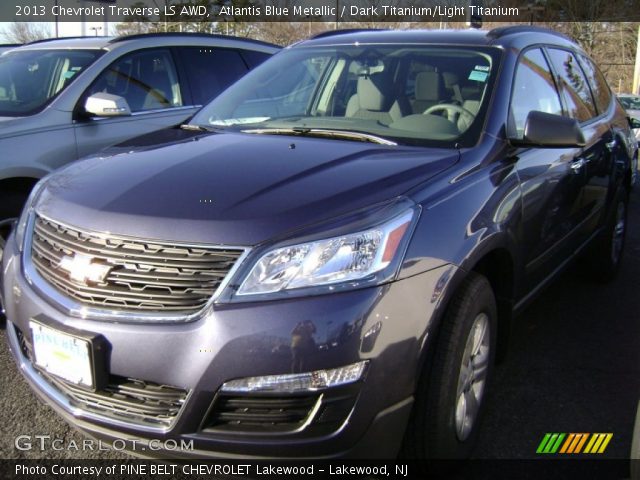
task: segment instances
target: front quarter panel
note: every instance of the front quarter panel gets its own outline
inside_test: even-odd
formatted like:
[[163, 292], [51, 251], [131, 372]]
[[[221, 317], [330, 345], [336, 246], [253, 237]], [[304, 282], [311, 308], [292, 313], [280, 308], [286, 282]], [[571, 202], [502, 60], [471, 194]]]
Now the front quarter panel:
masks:
[[[459, 165], [454, 171], [449, 170], [423, 189], [412, 194], [412, 198], [423, 206], [423, 212], [408, 249], [401, 273], [401, 278], [445, 264], [452, 264], [469, 270], [483, 255], [496, 248], [507, 249], [514, 258], [518, 256], [517, 243], [522, 210], [520, 184], [515, 166], [506, 156], [506, 146], [497, 143], [486, 145], [464, 152]], [[479, 158], [485, 159], [480, 163]]]
[[76, 142], [70, 114], [65, 112], [60, 112], [49, 108], [44, 111], [32, 116], [20, 119], [16, 127], [0, 130], [0, 179], [20, 177], [41, 178], [52, 171], [77, 158]]

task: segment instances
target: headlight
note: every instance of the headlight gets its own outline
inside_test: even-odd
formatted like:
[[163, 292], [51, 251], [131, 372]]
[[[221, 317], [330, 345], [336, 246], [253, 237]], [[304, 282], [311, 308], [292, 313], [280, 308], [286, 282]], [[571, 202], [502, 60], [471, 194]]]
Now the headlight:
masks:
[[36, 202], [42, 191], [46, 183], [46, 176], [34, 186], [23, 208], [22, 212], [15, 229], [15, 240], [20, 252], [22, 252], [23, 248], [25, 232], [30, 216], [34, 209]]
[[263, 255], [255, 264], [238, 289], [237, 296], [244, 296], [275, 293], [281, 291], [371, 279], [375, 280], [375, 275], [396, 263], [409, 235], [417, 211], [412, 209], [383, 224], [364, 231], [275, 249]]

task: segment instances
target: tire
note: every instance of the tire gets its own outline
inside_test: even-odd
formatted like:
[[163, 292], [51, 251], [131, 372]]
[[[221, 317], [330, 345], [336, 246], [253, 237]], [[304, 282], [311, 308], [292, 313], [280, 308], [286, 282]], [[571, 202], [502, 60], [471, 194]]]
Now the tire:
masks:
[[593, 246], [590, 253], [590, 267], [593, 279], [605, 283], [611, 281], [616, 277], [619, 270], [624, 251], [627, 227], [628, 196], [626, 190], [621, 186], [616, 196], [614, 202], [613, 209], [607, 221], [605, 228]]
[[[463, 459], [469, 457], [475, 443], [495, 358], [497, 325], [497, 310], [495, 298], [488, 280], [482, 275], [471, 273], [463, 282], [450, 303], [436, 340], [431, 370], [422, 379], [416, 398], [413, 415], [405, 441], [405, 456], [429, 460], [446, 459]], [[470, 375], [464, 375], [475, 362], [475, 368]], [[474, 402], [478, 408], [468, 409]]]

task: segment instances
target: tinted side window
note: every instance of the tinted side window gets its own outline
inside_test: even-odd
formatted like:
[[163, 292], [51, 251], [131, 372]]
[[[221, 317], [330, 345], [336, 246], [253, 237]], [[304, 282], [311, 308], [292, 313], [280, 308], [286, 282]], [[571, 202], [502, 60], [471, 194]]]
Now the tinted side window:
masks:
[[603, 75], [593, 62], [593, 61], [584, 55], [579, 55], [580, 62], [589, 81], [599, 114], [605, 112], [609, 107], [611, 100], [611, 92], [607, 83]]
[[272, 56], [266, 53], [250, 50], [242, 50], [241, 53], [242, 56], [251, 69], [252, 69], [259, 65]]
[[562, 91], [566, 102], [569, 115], [581, 122], [587, 121], [597, 115], [595, 106], [587, 80], [574, 55], [570, 52], [564, 50], [552, 49], [548, 49], [550, 58], [555, 70], [558, 75]]
[[179, 48], [179, 53], [186, 71], [186, 76], [190, 83], [194, 104], [204, 105], [245, 74], [248, 70], [238, 51], [206, 47]]
[[166, 50], [144, 50], [127, 55], [117, 60], [104, 70], [89, 89], [87, 96], [99, 92], [104, 92], [120, 96], [126, 99], [129, 106], [133, 112], [182, 106], [182, 96], [175, 67], [170, 52]]
[[532, 111], [540, 111], [548, 113], [562, 115], [562, 109], [558, 93], [548, 65], [540, 49], [531, 49], [521, 56], [516, 72], [510, 110], [510, 135], [522, 139], [527, 115]]

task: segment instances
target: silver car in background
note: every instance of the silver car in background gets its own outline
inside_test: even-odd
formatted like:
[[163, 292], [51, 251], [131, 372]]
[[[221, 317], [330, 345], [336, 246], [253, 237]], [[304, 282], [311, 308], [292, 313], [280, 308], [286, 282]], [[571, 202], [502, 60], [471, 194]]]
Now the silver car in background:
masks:
[[20, 46], [20, 44], [0, 44], [0, 54], [1, 54], [12, 49], [16, 48]]
[[207, 103], [248, 71], [278, 51], [277, 46], [257, 41], [217, 35], [176, 33], [137, 35], [117, 38], [95, 37], [44, 40], [9, 49], [0, 56], [0, 257], [3, 243], [13, 219], [18, 216], [29, 193], [36, 181], [64, 164], [136, 136], [182, 123], [194, 114], [200, 106]]
[[630, 118], [634, 124], [632, 126], [636, 138], [640, 143], [640, 96], [636, 95], [628, 94], [621, 94], [617, 96], [620, 102], [624, 108]]

